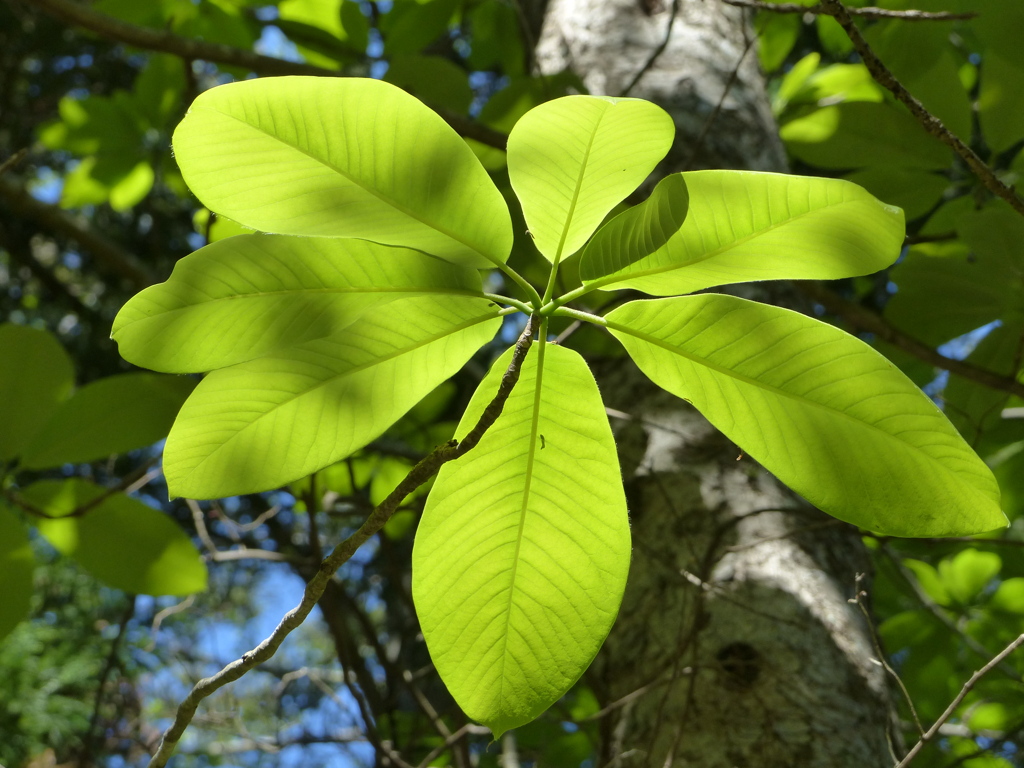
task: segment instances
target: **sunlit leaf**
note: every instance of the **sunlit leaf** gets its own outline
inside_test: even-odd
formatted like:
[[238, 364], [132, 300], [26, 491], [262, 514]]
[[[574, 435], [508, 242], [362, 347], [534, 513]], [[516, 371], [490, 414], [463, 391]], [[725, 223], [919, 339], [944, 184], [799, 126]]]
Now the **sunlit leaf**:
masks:
[[[182, 595], [205, 590], [207, 583], [206, 568], [190, 539], [169, 516], [121, 493], [110, 493], [105, 489], [81, 479], [40, 481], [25, 489], [22, 495], [27, 501], [57, 519], [42, 519], [37, 522], [38, 531], [61, 553], [72, 557], [94, 576], [109, 585], [130, 593]], [[73, 512], [82, 510], [87, 505], [93, 505], [81, 514], [68, 518]]]
[[767, 279], [831, 279], [872, 273], [891, 264], [898, 257], [905, 232], [901, 210], [881, 203], [863, 189], [846, 181], [764, 173], [728, 171], [701, 171], [672, 175], [661, 181], [647, 201], [618, 215], [599, 231], [583, 253], [579, 273], [586, 286], [607, 288], [634, 288], [657, 296], [686, 293], [717, 285]]
[[337, 333], [217, 371], [207, 376], [182, 408], [166, 443], [164, 467], [171, 496], [209, 498], [268, 490], [296, 480], [344, 458], [378, 436], [439, 383], [454, 374], [500, 327], [499, 308], [483, 299], [422, 297], [407, 299], [366, 314]]
[[[471, 453], [441, 469], [417, 532], [413, 556], [413, 594], [420, 623], [435, 666], [458, 703], [469, 716], [489, 726], [497, 738], [504, 731], [532, 720], [558, 699], [584, 672], [602, 643], [616, 615], [623, 592], [630, 559], [630, 538], [624, 495], [613, 438], [593, 376], [579, 354], [562, 347], [533, 345], [518, 382], [498, 419]], [[479, 386], [455, 434], [461, 438], [473, 427], [494, 395], [511, 358], [511, 350], [497, 360]]]
[[22, 462], [26, 468], [56, 467], [66, 463], [88, 462], [151, 445], [166, 436], [180, 407], [197, 383], [191, 379], [144, 373], [130, 373], [103, 378], [83, 387], [61, 405], [52, 418], [36, 436], [24, 452]]
[[986, 552], [971, 548], [967, 548], [958, 553], [954, 557], [945, 559], [939, 563], [938, 572], [943, 584], [952, 598], [963, 604], [968, 603], [980, 593], [992, 579], [998, 575], [1002, 566], [1002, 561], [998, 554], [991, 552]]
[[468, 146], [440, 117], [400, 89], [378, 80], [351, 78], [282, 77], [236, 82], [201, 93], [174, 134], [174, 152], [190, 189], [211, 209], [255, 230], [285, 234], [354, 237], [419, 249], [463, 265], [481, 268], [505, 262], [512, 244], [511, 222], [503, 199]]
[[213, 243], [177, 262], [169, 279], [136, 295], [118, 312], [112, 334], [124, 359], [145, 367], [166, 372], [199, 372], [227, 366], [340, 331], [367, 310], [397, 299], [429, 294], [460, 296], [479, 295], [481, 288], [480, 274], [404, 248], [389, 247], [358, 240], [323, 238], [302, 238], [269, 235], [235, 237]]
[[60, 404], [70, 393], [74, 380], [74, 372], [70, 358], [54, 337], [43, 331], [7, 323], [0, 325], [0, 431], [0, 461], [6, 461], [19, 455], [57, 410]]
[[674, 124], [670, 116], [656, 105], [642, 100], [584, 96], [571, 96], [544, 103], [524, 115], [513, 128], [508, 140], [508, 161], [510, 181], [522, 205], [526, 221], [537, 248], [550, 262], [568, 257], [582, 246], [612, 208], [639, 185], [668, 151], [674, 135]]
[[33, 588], [34, 559], [28, 536], [24, 526], [17, 516], [0, 501], [0, 584], [3, 591], [3, 597], [0, 601], [0, 640], [10, 633], [13, 628], [28, 616]]
[[628, 303], [607, 315], [609, 327], [640, 367], [657, 384], [696, 406], [713, 424], [781, 480], [823, 510], [847, 522], [887, 534], [907, 536], [956, 535], [994, 530], [1007, 524], [999, 506], [999, 489], [991, 472], [926, 396], [888, 361], [864, 343], [834, 327], [791, 311], [720, 294]]

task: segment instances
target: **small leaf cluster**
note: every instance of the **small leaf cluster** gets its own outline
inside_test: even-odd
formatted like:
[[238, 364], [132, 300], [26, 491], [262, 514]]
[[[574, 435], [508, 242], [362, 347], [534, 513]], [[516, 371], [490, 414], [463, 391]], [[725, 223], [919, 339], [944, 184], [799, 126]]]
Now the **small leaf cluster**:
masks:
[[23, 518], [60, 553], [70, 557], [103, 583], [133, 594], [186, 594], [206, 589], [207, 571], [189, 537], [167, 516], [123, 492], [108, 489], [82, 478], [41, 478], [20, 488], [17, 482], [22, 473], [42, 473], [69, 465], [89, 463], [150, 445], [164, 437], [182, 403], [195, 386], [190, 379], [147, 373], [128, 373], [104, 378], [75, 390], [72, 360], [52, 335], [23, 325], [1, 324], [0, 353], [6, 364], [0, 377], [0, 462], [4, 495], [0, 499], [0, 581], [4, 586], [4, 598], [0, 603], [0, 638], [6, 635], [29, 614], [35, 564], [29, 533]]

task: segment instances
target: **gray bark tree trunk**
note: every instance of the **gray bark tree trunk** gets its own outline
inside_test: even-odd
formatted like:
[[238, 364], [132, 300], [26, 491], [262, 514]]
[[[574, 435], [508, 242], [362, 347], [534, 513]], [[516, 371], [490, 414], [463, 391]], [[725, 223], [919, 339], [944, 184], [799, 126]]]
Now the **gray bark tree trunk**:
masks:
[[[858, 607], [850, 603], [857, 577], [871, 567], [856, 531], [816, 511], [786, 489], [684, 403], [658, 390], [631, 367], [615, 360], [599, 378], [608, 405], [623, 412], [615, 421], [630, 502], [634, 547], [630, 581], [618, 621], [589, 678], [611, 710], [603, 720], [602, 766], [699, 766], [703, 768], [871, 768], [892, 765], [889, 741], [892, 708], [883, 669], [875, 662], [871, 636]], [[688, 167], [784, 171], [785, 157], [766, 98], [747, 19], [740, 10], [712, 0], [679, 0], [671, 7], [657, 0], [550, 0], [535, 55], [544, 72], [574, 69], [592, 93], [636, 96], [656, 101], [671, 113], [677, 125], [676, 144], [658, 175]], [[764, 286], [738, 289], [744, 295], [785, 302], [784, 294], [769, 295]]]

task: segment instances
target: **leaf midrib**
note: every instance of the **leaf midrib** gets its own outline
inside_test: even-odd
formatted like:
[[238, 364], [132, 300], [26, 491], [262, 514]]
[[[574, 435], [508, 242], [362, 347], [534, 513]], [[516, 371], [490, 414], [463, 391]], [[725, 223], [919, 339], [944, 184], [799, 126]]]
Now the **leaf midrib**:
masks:
[[344, 170], [291, 142], [285, 140], [245, 120], [223, 111], [209, 107], [197, 107], [195, 111], [206, 111], [225, 116], [240, 123], [245, 126], [306, 156], [323, 166], [337, 173], [355, 186], [412, 219], [462, 245], [498, 267], [503, 266], [503, 262], [486, 253], [441, 225], [422, 218], [404, 206], [367, 185]]
[[[855, 199], [815, 208], [759, 230], [704, 254], [684, 263], [673, 263], [636, 271], [628, 271], [632, 264], [622, 268], [616, 272], [583, 284], [589, 289], [598, 289], [613, 283], [656, 275], [665, 272], [685, 269], [721, 255], [778, 229], [792, 224], [805, 217], [845, 206], [866, 202], [867, 201]], [[669, 248], [674, 238], [682, 235], [682, 231], [686, 224], [685, 220], [676, 235], [671, 236], [661, 247], [640, 259], [635, 263], [651, 258], [661, 251]]]
[[974, 493], [982, 496], [988, 501], [992, 502], [981, 489], [965, 482], [942, 462], [927, 453], [923, 449], [888, 432], [875, 425], [858, 419], [842, 411], [812, 400], [801, 397], [706, 360], [648, 334], [611, 320], [607, 320], [607, 327], [632, 336], [676, 354], [695, 364], [703, 366], [731, 378], [790, 400], [822, 410], [830, 414], [839, 416], [856, 425], [876, 432], [904, 447], [912, 449], [923, 456], [931, 463], [937, 465], [948, 475], [960, 484], [969, 488]]
[[595, 124], [583, 156], [572, 197], [567, 213], [566, 218], [558, 244], [553, 262], [554, 267], [558, 266], [568, 234], [572, 226], [575, 209], [587, 170], [589, 159], [593, 145], [603, 120], [613, 106], [612, 104], [606, 104]]
[[276, 404], [240, 429], [219, 445], [185, 473], [184, 478], [190, 477], [206, 462], [241, 435], [257, 425], [260, 421], [298, 398], [303, 397], [342, 378], [359, 373], [374, 366], [379, 365], [433, 343], [441, 339], [469, 328], [487, 320], [499, 317], [501, 309], [496, 309], [486, 314], [474, 317], [457, 325], [388, 354], [374, 358], [361, 364], [347, 369], [342, 372], [329, 376], [322, 381]]
[[[527, 463], [522, 502], [513, 557], [508, 599], [506, 603], [504, 629], [502, 636], [501, 667], [498, 700], [503, 701], [504, 683], [506, 678], [505, 669], [508, 657], [507, 649], [512, 608], [521, 549], [532, 484], [539, 430], [539, 417], [542, 397], [543, 375], [546, 341], [543, 330], [538, 341], [538, 354]], [[546, 322], [541, 328], [546, 328]]]

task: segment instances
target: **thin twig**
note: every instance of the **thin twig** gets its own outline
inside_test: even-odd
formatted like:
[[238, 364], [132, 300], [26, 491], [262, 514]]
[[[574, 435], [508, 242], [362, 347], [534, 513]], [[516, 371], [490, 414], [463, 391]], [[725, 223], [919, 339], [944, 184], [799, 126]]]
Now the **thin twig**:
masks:
[[28, 153], [28, 148], [22, 148], [10, 156], [0, 164], [0, 175], [2, 175], [12, 168], [24, 158]]
[[680, 11], [680, 0], [673, 0], [665, 34], [663, 39], [659, 45], [653, 50], [648, 58], [620, 94], [620, 97], [626, 97], [639, 82], [646, 73], [650, 70], [667, 47], [670, 41], [675, 21]]
[[821, 6], [823, 11], [833, 16], [847, 34], [868, 70], [876, 81], [891, 92], [900, 102], [904, 104], [927, 132], [937, 138], [956, 152], [973, 172], [992, 193], [1008, 202], [1019, 213], [1024, 216], [1024, 200], [1017, 195], [1013, 187], [1004, 184], [973, 150], [943, 124], [941, 120], [927, 110], [921, 102], [908, 91], [874, 53], [851, 17], [851, 9], [847, 9], [840, 0], [822, 0]]
[[1024, 643], [1024, 633], [1013, 641], [979, 670], [975, 672], [964, 685], [959, 693], [929, 730], [925, 732], [896, 768], [906, 768], [913, 760], [927, 743], [937, 735], [941, 726], [951, 718], [958, 707], [981, 679], [993, 669], [1002, 664], [1005, 659]]
[[720, 114], [726, 99], [737, 79], [743, 63], [752, 47], [755, 37], [748, 34], [746, 24], [743, 27], [745, 42], [743, 50], [724, 87], [719, 100], [715, 107], [705, 122], [700, 133], [694, 141], [686, 161], [682, 168], [683, 171], [689, 171], [699, 152], [708, 133]]
[[855, 597], [847, 602], [857, 605], [865, 620], [873, 645], [877, 661], [897, 684], [907, 704], [919, 735], [923, 735], [925, 732], [910, 694], [900, 676], [887, 661], [876, 630], [874, 622], [864, 601], [868, 594], [861, 588], [861, 584], [865, 577], [864, 573], [857, 573], [855, 577]]
[[832, 313], [863, 331], [868, 332], [926, 362], [951, 373], [976, 382], [995, 390], [1004, 391], [1024, 398], [1024, 384], [1012, 378], [980, 368], [967, 362], [946, 357], [928, 345], [892, 327], [882, 317], [868, 309], [844, 298], [820, 284], [811, 282], [794, 283], [800, 291]]
[[151, 640], [146, 648], [147, 652], [151, 652], [156, 646], [156, 635], [164, 621], [171, 616], [183, 612], [192, 606], [195, 601], [195, 596], [193, 593], [180, 602], [174, 605], [163, 609], [155, 614], [150, 630]]
[[207, 556], [211, 561], [220, 562], [254, 559], [278, 562], [302, 562], [301, 559], [275, 551], [246, 547], [236, 549], [222, 550], [218, 548], [209, 533], [202, 510], [197, 502], [192, 499], [186, 499], [186, 504], [190, 510], [197, 533], [207, 552]]
[[[963, 631], [924, 590], [919, 583], [916, 576], [886, 542], [880, 540], [879, 548], [886, 556], [909, 587], [922, 606], [948, 630], [959, 637], [966, 647], [980, 658], [988, 660], [992, 653], [972, 637]], [[1015, 681], [1021, 681], [1021, 676], [1012, 666], [1000, 664], [1000, 671]]]
[[[874, 7], [848, 8], [850, 15], [873, 19], [896, 19], [908, 21], [945, 21], [968, 20], [974, 18], [979, 14], [973, 12], [958, 13], [954, 12], [929, 12], [918, 10], [896, 10]], [[775, 3], [758, 0], [722, 0], [725, 4], [738, 7], [783, 14], [836, 15], [823, 3], [812, 6], [806, 6], [795, 3]]]
[[[345, 73], [313, 65], [276, 58], [222, 44], [207, 42], [177, 35], [167, 30], [150, 28], [134, 25], [95, 11], [84, 5], [70, 0], [21, 0], [26, 4], [36, 8], [59, 20], [88, 30], [108, 39], [124, 43], [147, 50], [169, 53], [187, 61], [196, 59], [243, 68], [264, 76], [299, 75], [329, 77], [342, 77]], [[458, 114], [438, 110], [438, 114], [461, 135], [503, 150], [507, 142], [507, 135]]]
[[477, 423], [461, 442], [454, 440], [436, 448], [412, 469], [402, 482], [377, 506], [358, 530], [338, 545], [321, 563], [316, 573], [307, 583], [300, 603], [286, 614], [271, 634], [258, 645], [210, 677], [200, 680], [180, 704], [173, 723], [163, 735], [156, 751], [149, 764], [149, 768], [163, 768], [195, 714], [200, 702], [220, 688], [241, 677], [254, 667], [272, 657], [287, 635], [301, 625], [320, 599], [335, 573], [368, 540], [382, 528], [405, 498], [437, 473], [443, 464], [463, 456], [475, 446], [499, 417], [519, 377], [521, 368], [529, 350], [535, 322], [532, 317], [515, 345], [511, 363], [502, 378], [496, 395], [485, 409]]

